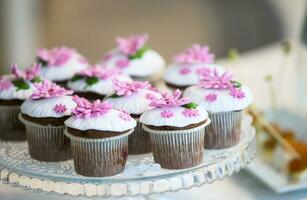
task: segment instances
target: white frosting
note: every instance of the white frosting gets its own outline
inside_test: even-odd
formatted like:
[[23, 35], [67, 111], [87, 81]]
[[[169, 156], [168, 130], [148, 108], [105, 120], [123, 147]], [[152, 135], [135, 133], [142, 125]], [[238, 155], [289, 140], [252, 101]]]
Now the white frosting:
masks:
[[[34, 100], [29, 99], [24, 102], [21, 106], [21, 112], [29, 116], [38, 118], [49, 117], [59, 118], [64, 116], [68, 116], [71, 115], [72, 111], [76, 106], [76, 103], [73, 101], [72, 96], [60, 96], [62, 97], [57, 97], [49, 98]], [[58, 104], [61, 104], [66, 106], [67, 110], [66, 111], [62, 113], [58, 113], [54, 111], [54, 107]]]
[[[222, 73], [226, 70], [221, 67], [217, 65], [213, 64], [189, 64], [183, 65], [176, 63], [172, 63], [167, 69], [164, 75], [164, 80], [168, 83], [173, 84], [179, 86], [189, 86], [193, 85], [198, 84], [201, 77], [197, 72], [197, 69], [204, 67], [213, 68], [217, 68], [218, 73]], [[191, 70], [190, 73], [185, 74], [181, 74], [180, 72], [183, 68], [187, 68], [187, 69]]]
[[144, 89], [143, 89], [129, 96], [124, 96], [116, 98], [109, 98], [106, 100], [112, 104], [114, 108], [126, 111], [127, 112], [133, 114], [140, 114], [151, 109], [153, 108], [149, 106], [150, 100], [147, 98], [146, 97], [147, 94], [151, 94], [157, 97], [157, 98], [161, 98], [161, 95], [158, 93], [150, 90]]
[[[188, 117], [183, 115], [183, 111], [187, 108], [181, 107], [162, 108], [158, 108], [144, 112], [141, 116], [140, 118], [140, 122], [146, 125], [161, 126], [162, 126], [184, 127], [193, 124], [199, 123], [207, 119], [208, 118], [208, 114], [206, 110], [200, 106], [199, 106], [195, 109], [198, 109], [199, 116]], [[173, 112], [173, 116], [169, 118], [162, 117], [161, 114], [164, 110]]]
[[[153, 75], [157, 73], [159, 73], [164, 70], [165, 65], [165, 61], [160, 54], [159, 55], [156, 51], [149, 49], [151, 50], [147, 50], [143, 55], [142, 58], [134, 59], [130, 60], [129, 65], [125, 67], [122, 69], [123, 73], [127, 74], [131, 76], [140, 77], [145, 77]], [[117, 67], [115, 63], [119, 60], [127, 57], [123, 54], [115, 50], [114, 50], [112, 51], [111, 52], [112, 56], [109, 60], [102, 62], [102, 65], [108, 68], [113, 68]]]
[[[12, 86], [10, 88], [2, 90], [0, 90], [0, 99], [8, 100], [13, 99], [25, 100], [29, 98], [34, 91], [35, 89], [35, 88], [32, 82], [27, 81], [30, 87], [29, 89], [25, 89], [17, 90], [17, 89], [12, 83]], [[13, 76], [11, 75], [4, 75], [3, 78], [5, 79], [12, 80], [13, 78]]]
[[[227, 89], [204, 89], [196, 85], [190, 87], [185, 90], [183, 96], [185, 97], [189, 97], [191, 101], [196, 103], [202, 106], [208, 111], [214, 113], [219, 112], [223, 112], [241, 110], [245, 108], [251, 104], [253, 99], [253, 96], [249, 88], [244, 85], [241, 86], [241, 90], [245, 93], [245, 97], [240, 99], [239, 98], [235, 98], [228, 93], [231, 92]], [[205, 96], [206, 96], [211, 93], [213, 93], [217, 94], [217, 98], [215, 101], [211, 102], [205, 100]]]
[[80, 60], [83, 57], [79, 54], [75, 53], [66, 63], [60, 66], [51, 66], [41, 67], [41, 71], [40, 74], [47, 79], [53, 81], [63, 81], [67, 80], [71, 78], [77, 73], [87, 68], [89, 64], [85, 63], [81, 63]]
[[113, 76], [106, 80], [100, 79], [99, 82], [90, 86], [87, 85], [84, 79], [83, 79], [76, 81], [69, 81], [68, 84], [68, 88], [69, 88], [76, 92], [92, 92], [103, 95], [109, 95], [113, 93], [114, 93], [113, 84], [112, 79], [115, 78], [119, 80], [120, 81], [132, 81], [132, 79], [128, 76], [123, 74], [119, 74], [114, 76]]
[[82, 118], [77, 118], [74, 116], [71, 117], [65, 121], [65, 125], [68, 127], [76, 129], [83, 131], [88, 130], [110, 131], [121, 132], [126, 131], [136, 127], [136, 121], [132, 118], [129, 120], [125, 120], [120, 117], [121, 111], [116, 110], [112, 109], [113, 110], [109, 110], [107, 113], [95, 117], [86, 119]]

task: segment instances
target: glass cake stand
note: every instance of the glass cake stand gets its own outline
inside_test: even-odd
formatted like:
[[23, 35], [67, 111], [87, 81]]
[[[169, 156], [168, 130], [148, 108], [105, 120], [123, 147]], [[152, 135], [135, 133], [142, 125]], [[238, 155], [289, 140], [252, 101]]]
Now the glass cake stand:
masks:
[[202, 163], [196, 167], [179, 170], [169, 170], [163, 169], [156, 163], [154, 163], [152, 155], [148, 154], [137, 156], [129, 156], [125, 170], [120, 174], [112, 177], [96, 178], [83, 177], [75, 173], [72, 160], [63, 162], [51, 163], [41, 162], [31, 159], [28, 153], [26, 142], [14, 142], [0, 143], [0, 182], [24, 189], [50, 194], [67, 195], [78, 197], [95, 197], [99, 198], [124, 197], [145, 196], [153, 194], [160, 194], [166, 192], [173, 192], [198, 186], [220, 180], [237, 172], [244, 167], [254, 158], [256, 151], [255, 129], [251, 125], [251, 116], [244, 115], [241, 129], [242, 133], [241, 139], [239, 144], [231, 148], [220, 150], [205, 150], [204, 159]]

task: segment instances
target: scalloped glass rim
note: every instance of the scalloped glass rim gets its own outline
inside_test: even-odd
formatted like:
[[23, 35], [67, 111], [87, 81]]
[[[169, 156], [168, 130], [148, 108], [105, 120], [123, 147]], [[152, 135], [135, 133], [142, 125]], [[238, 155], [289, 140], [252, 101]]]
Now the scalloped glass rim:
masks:
[[[89, 197], [97, 196], [108, 197], [131, 196], [176, 191], [202, 185], [208, 183], [221, 179], [225, 176], [231, 175], [247, 165], [253, 158], [256, 152], [255, 131], [251, 124], [250, 116], [244, 115], [242, 125], [242, 137], [240, 143], [234, 147], [222, 150], [206, 150], [204, 162], [199, 166], [192, 168], [180, 170], [168, 170], [159, 168], [153, 162], [151, 154], [136, 156], [129, 156], [128, 161], [131, 165], [131, 170], [127, 163], [129, 169], [133, 175], [122, 173], [121, 175], [101, 178], [90, 178], [64, 172], [57, 174], [47, 174], [43, 172], [45, 167], [50, 167], [52, 172], [53, 167], [58, 167], [59, 163], [46, 163], [36, 164], [40, 162], [31, 160], [26, 156], [27, 152], [25, 150], [27, 147], [25, 143], [0, 143], [0, 178], [2, 182], [27, 189], [31, 189], [42, 192]], [[22, 163], [28, 164], [33, 163], [33, 169], [24, 169]], [[140, 174], [136, 169], [142, 165], [144, 174]], [[12, 150], [13, 161], [7, 158]], [[68, 165], [72, 165], [72, 161], [62, 162]], [[156, 173], [150, 174], [151, 170], [156, 171]], [[14, 158], [16, 152], [18, 159]], [[66, 172], [71, 173], [72, 168]], [[18, 157], [19, 153], [24, 156]], [[147, 174], [146, 170], [150, 172]]]

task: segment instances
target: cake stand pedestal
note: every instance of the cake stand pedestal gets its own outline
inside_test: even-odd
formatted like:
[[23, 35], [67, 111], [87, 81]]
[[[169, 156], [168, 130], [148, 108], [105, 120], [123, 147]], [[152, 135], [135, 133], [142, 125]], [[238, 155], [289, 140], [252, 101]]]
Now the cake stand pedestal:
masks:
[[5, 142], [0, 143], [0, 179], [2, 183], [28, 190], [45, 193], [51, 195], [67, 195], [75, 197], [98, 198], [154, 199], [167, 199], [158, 197], [158, 195], [167, 192], [175, 192], [181, 190], [186, 190], [206, 184], [212, 183], [217, 180], [221, 180], [226, 176], [230, 176], [246, 166], [254, 157], [256, 152], [255, 128], [251, 126], [251, 116], [244, 115], [241, 129], [242, 135], [239, 144], [231, 148], [219, 150], [205, 150], [203, 163], [193, 168], [178, 170], [172, 170], [162, 169], [159, 164], [154, 163], [152, 155], [148, 154], [136, 156], [129, 156], [124, 172], [115, 176], [100, 178], [93, 178], [80, 176], [75, 173], [72, 160], [63, 162], [53, 163], [41, 162], [31, 159], [28, 153], [27, 142]]

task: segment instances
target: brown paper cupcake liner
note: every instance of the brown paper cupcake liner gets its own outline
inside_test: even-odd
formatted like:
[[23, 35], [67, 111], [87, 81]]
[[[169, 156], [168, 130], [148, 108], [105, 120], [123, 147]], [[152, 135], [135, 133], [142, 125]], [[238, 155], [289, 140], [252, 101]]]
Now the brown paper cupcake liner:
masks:
[[230, 112], [211, 113], [210, 112], [209, 117], [211, 120], [211, 124], [206, 127], [205, 144], [205, 148], [208, 149], [219, 149], [228, 148], [233, 146], [237, 144], [240, 140], [240, 128], [241, 124], [242, 112], [240, 111], [232, 111]]
[[151, 151], [151, 145], [149, 133], [143, 130], [142, 125], [143, 124], [139, 123], [139, 119], [137, 118], [134, 119], [137, 121], [137, 125], [134, 130], [134, 131], [130, 136], [129, 134], [128, 146], [129, 150], [129, 154], [139, 154], [150, 153]]
[[20, 106], [0, 106], [0, 129], [1, 127], [0, 135], [0, 139], [4, 141], [22, 141], [26, 140], [26, 135], [25, 126], [19, 121], [18, 116], [18, 115], [20, 111]]
[[143, 126], [144, 130], [148, 132], [150, 136], [152, 147], [153, 155], [155, 162], [159, 163], [162, 168], [171, 169], [181, 169], [193, 167], [199, 165], [203, 161], [204, 143], [205, 127], [210, 121], [210, 120], [198, 127], [190, 129], [182, 130], [156, 130], [150, 129], [144, 125]]
[[64, 132], [66, 136], [70, 138], [75, 170], [77, 174], [90, 177], [102, 177], [115, 175], [123, 171], [125, 167], [128, 155], [128, 137], [133, 131], [133, 129], [128, 132], [118, 136], [111, 137], [98, 139], [84, 138], [78, 137], [71, 134], [66, 129]]
[[20, 120], [25, 124], [30, 157], [36, 160], [48, 162], [53, 162], [64, 161], [72, 158], [71, 154], [70, 141], [64, 134], [63, 131], [65, 128], [65, 126], [54, 126], [48, 125], [46, 126], [34, 123], [26, 120], [19, 115]]

